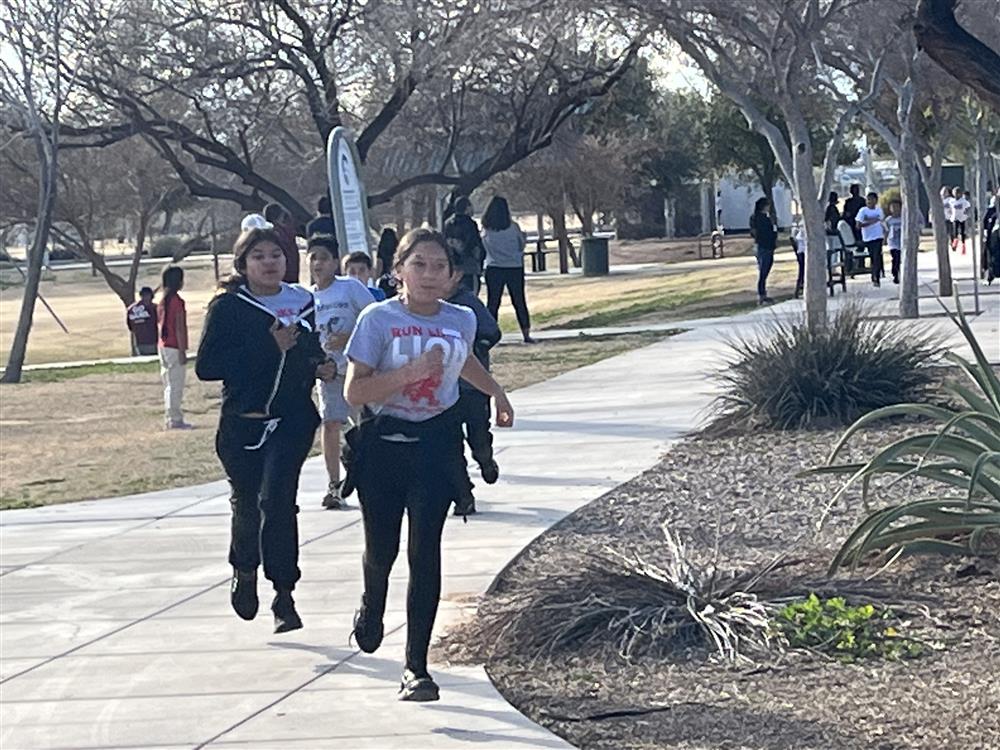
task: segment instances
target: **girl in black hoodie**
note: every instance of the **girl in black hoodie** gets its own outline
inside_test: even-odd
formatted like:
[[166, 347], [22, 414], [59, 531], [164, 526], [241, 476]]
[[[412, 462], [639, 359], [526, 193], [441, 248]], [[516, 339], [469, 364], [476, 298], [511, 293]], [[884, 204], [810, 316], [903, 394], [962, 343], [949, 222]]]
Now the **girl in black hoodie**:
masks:
[[300, 472], [320, 421], [310, 394], [316, 378], [333, 380], [336, 366], [327, 362], [315, 331], [312, 294], [303, 288], [282, 282], [286, 261], [277, 234], [269, 229], [250, 229], [239, 236], [233, 249], [235, 274], [220, 285], [220, 293], [210, 302], [196, 362], [196, 373], [201, 380], [223, 382], [221, 415], [215, 447], [231, 484], [232, 526], [229, 560], [234, 568], [230, 602], [241, 619], [252, 620], [258, 611], [257, 568], [263, 562], [264, 573], [277, 592], [272, 604], [277, 634], [303, 627], [291, 594], [299, 577], [296, 497]]

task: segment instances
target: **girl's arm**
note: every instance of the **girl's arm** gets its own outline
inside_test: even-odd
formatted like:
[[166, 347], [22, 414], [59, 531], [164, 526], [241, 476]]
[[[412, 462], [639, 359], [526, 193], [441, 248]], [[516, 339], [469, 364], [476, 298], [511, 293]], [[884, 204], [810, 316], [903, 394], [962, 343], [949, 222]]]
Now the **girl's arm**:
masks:
[[188, 340], [188, 333], [186, 321], [186, 308], [181, 307], [176, 313], [174, 321], [180, 355], [180, 363], [185, 364], [187, 360]]
[[493, 378], [490, 374], [474, 356], [469, 356], [466, 361], [461, 372], [461, 377], [476, 388], [494, 399], [496, 411], [496, 426], [501, 427], [512, 427], [514, 419], [514, 411], [504, 390]]
[[344, 391], [346, 400], [354, 407], [372, 403], [381, 403], [410, 384], [440, 374], [443, 369], [443, 353], [440, 347], [435, 347], [398, 369], [382, 372], [378, 372], [372, 367], [353, 359], [349, 359]]

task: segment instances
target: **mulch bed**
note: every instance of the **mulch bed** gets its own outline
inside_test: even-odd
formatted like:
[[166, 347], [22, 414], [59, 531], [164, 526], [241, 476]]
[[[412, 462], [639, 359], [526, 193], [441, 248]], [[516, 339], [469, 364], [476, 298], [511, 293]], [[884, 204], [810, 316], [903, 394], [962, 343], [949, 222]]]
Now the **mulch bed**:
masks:
[[[438, 659], [483, 662], [501, 693], [524, 714], [582, 748], [879, 748], [1000, 748], [1000, 562], [995, 557], [972, 559], [935, 557], [906, 558], [868, 581], [872, 568], [826, 580], [825, 572], [833, 553], [864, 513], [856, 490], [833, 508], [822, 531], [816, 532], [816, 520], [841, 482], [837, 477], [796, 477], [797, 471], [823, 462], [840, 431], [801, 431], [691, 438], [676, 445], [657, 466], [571, 515], [529, 546], [499, 577], [474, 620], [448, 634], [437, 646]], [[785, 594], [815, 590], [824, 597], [843, 593], [857, 601], [899, 602], [908, 632], [944, 646], [907, 661], [865, 660], [847, 664], [811, 652], [793, 651], [748, 665], [732, 666], [695, 647], [661, 660], [645, 657], [628, 662], [615, 655], [613, 644], [552, 652], [542, 660], [521, 652], [511, 638], [483, 639], [488, 623], [514, 616], [512, 598], [544, 577], [576, 569], [608, 545], [623, 552], [638, 551], [654, 563], [664, 555], [660, 526], [665, 522], [681, 538], [694, 558], [709, 559], [718, 546], [723, 565], [738, 569], [762, 565], [785, 553], [788, 562], [768, 585]], [[901, 422], [857, 436], [850, 457], [859, 458], [916, 426]], [[883, 491], [882, 498], [910, 496], [923, 489], [907, 482]]]

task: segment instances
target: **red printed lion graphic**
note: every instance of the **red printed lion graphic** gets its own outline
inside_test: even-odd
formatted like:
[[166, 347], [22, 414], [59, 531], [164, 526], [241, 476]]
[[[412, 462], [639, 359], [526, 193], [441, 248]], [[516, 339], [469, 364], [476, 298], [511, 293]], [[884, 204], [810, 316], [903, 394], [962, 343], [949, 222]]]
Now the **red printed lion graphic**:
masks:
[[440, 375], [433, 376], [411, 383], [404, 387], [403, 394], [414, 404], [418, 404], [422, 401], [426, 401], [428, 407], [434, 407], [438, 406], [439, 402], [435, 394], [436, 389], [441, 385], [442, 380]]

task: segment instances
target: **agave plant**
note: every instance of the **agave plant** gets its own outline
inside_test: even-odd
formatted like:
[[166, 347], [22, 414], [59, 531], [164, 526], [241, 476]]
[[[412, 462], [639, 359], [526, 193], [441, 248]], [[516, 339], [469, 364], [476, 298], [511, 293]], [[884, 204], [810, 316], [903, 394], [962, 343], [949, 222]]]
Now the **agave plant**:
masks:
[[[840, 439], [830, 455], [827, 466], [813, 471], [851, 475], [830, 501], [827, 512], [855, 482], [862, 481], [863, 500], [867, 508], [871, 478], [881, 475], [896, 475], [896, 482], [915, 476], [930, 480], [941, 490], [932, 496], [905, 501], [870, 513], [846, 540], [831, 563], [830, 574], [845, 564], [854, 567], [871, 552], [878, 552], [890, 561], [906, 552], [980, 553], [987, 534], [1000, 533], [1000, 380], [992, 369], [963, 312], [956, 293], [956, 313], [945, 310], [964, 335], [974, 354], [975, 364], [951, 352], [945, 356], [961, 369], [970, 382], [946, 386], [957, 404], [955, 408], [917, 403], [902, 404], [878, 409], [857, 420]], [[852, 436], [871, 423], [894, 416], [914, 416], [936, 421], [938, 428], [893, 442], [864, 463], [835, 463]]]

